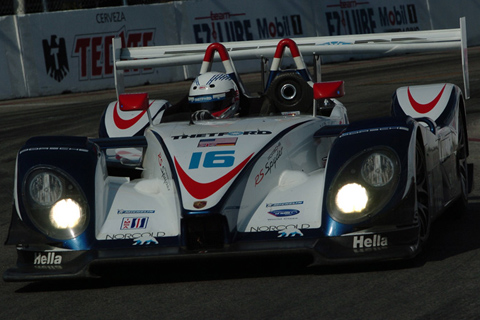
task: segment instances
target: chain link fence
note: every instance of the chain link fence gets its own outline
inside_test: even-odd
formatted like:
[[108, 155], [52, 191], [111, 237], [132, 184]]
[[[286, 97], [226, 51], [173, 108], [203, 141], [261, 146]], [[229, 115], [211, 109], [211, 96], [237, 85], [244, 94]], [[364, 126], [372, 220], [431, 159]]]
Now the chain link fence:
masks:
[[25, 14], [60, 11], [67, 10], [90, 9], [95, 8], [119, 6], [140, 5], [170, 2], [173, 0], [2, 0], [0, 3], [0, 16], [20, 14]]

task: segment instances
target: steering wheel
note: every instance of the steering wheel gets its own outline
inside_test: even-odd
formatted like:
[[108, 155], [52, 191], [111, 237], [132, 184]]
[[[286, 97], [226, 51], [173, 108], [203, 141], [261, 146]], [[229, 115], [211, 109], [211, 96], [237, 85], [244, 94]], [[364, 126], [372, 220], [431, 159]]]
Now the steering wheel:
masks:
[[301, 111], [301, 113], [307, 113], [312, 112], [313, 106], [313, 89], [298, 73], [292, 72], [288, 72], [286, 73], [282, 73], [276, 76], [267, 90], [266, 95], [271, 104], [268, 111], [270, 113]]

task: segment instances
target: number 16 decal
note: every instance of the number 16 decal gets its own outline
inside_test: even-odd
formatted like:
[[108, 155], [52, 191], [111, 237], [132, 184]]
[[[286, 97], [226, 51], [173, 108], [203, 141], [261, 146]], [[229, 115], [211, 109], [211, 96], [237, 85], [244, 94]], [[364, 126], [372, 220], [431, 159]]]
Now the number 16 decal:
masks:
[[[194, 152], [192, 155], [189, 166], [189, 169], [197, 169], [201, 166], [205, 168], [211, 168], [230, 167], [234, 165], [235, 158], [233, 155], [235, 151], [230, 149], [229, 151], [213, 151], [207, 152], [203, 157], [204, 152]], [[202, 157], [204, 158], [202, 162]]]

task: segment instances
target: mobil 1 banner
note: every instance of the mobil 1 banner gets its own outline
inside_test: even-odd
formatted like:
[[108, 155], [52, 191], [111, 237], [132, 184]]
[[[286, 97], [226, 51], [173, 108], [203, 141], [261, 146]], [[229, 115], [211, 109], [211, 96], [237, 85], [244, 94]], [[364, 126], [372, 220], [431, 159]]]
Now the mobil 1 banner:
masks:
[[368, 1], [358, 0], [325, 0], [323, 1], [314, 2], [315, 10], [317, 12], [319, 24], [318, 28], [322, 35], [328, 35], [328, 36], [390, 32], [408, 31], [427, 30], [431, 29], [429, 12], [425, 0], [391, 0], [387, 1], [381, 0], [372, 0]]
[[313, 13], [311, 9], [311, 4], [309, 0], [302, 0], [293, 2], [281, 1], [261, 1], [247, 0], [243, 1], [229, 0], [211, 0], [209, 1], [185, 1], [178, 4], [181, 36], [183, 43], [202, 43], [225, 42], [299, 37], [310, 36], [315, 36]]
[[[114, 87], [113, 73], [112, 38], [117, 37], [121, 38], [123, 47], [133, 47], [176, 44], [178, 40], [174, 18], [173, 5], [151, 5], [147, 11], [144, 6], [124, 7], [114, 7], [107, 9], [100, 9], [57, 12], [19, 17], [19, 24], [20, 34], [24, 48], [24, 59], [30, 67], [27, 71], [28, 81], [32, 95], [41, 95], [96, 90]], [[127, 85], [142, 84], [146, 82], [155, 83], [168, 80], [172, 77], [171, 72], [161, 72], [151, 69], [125, 71], [125, 81]]]
[[[310, 36], [315, 36], [314, 14], [311, 9], [311, 4], [310, 0], [290, 1], [267, 1], [247, 0], [243, 1], [227, 0], [212, 0], [210, 1], [186, 1], [177, 3], [180, 32], [183, 43], [202, 43], [223, 42], [291, 38]], [[239, 71], [258, 71], [260, 64], [259, 60], [250, 62], [234, 63]], [[188, 68], [190, 75], [194, 75], [198, 68]], [[216, 71], [223, 71], [221, 65]]]

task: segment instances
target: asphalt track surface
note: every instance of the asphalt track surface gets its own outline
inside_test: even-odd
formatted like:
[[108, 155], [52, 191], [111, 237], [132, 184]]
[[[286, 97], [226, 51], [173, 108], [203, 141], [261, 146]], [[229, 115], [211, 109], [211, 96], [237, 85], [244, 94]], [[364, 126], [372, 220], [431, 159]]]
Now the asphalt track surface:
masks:
[[[469, 52], [471, 93], [467, 106], [471, 160], [478, 168], [474, 178], [477, 183], [469, 198], [468, 211], [455, 219], [457, 212], [450, 212], [434, 223], [427, 251], [412, 261], [336, 267], [307, 267], [308, 260], [287, 257], [193, 261], [182, 264], [174, 262], [119, 266], [105, 271], [104, 278], [91, 280], [14, 283], [0, 283], [0, 319], [286, 319], [480, 319], [480, 191], [479, 182], [480, 130], [480, 48], [470, 48]], [[0, 101], [0, 236], [2, 241], [6, 238], [11, 212], [14, 163], [17, 151], [28, 137], [38, 135], [77, 135], [96, 136], [100, 116], [107, 103], [114, 100], [114, 91], [99, 92], [7, 101]], [[329, 65], [324, 66], [324, 80], [345, 79], [347, 94], [342, 100], [348, 109], [351, 121], [388, 114], [391, 96], [398, 86], [438, 82], [453, 82], [463, 88], [459, 54], [446, 53], [433, 55], [411, 55]], [[174, 102], [187, 92], [189, 82], [147, 87], [152, 96], [164, 97]], [[15, 263], [16, 256], [14, 247], [0, 246], [0, 273]], [[249, 75], [243, 78], [248, 87], [257, 76]]]

